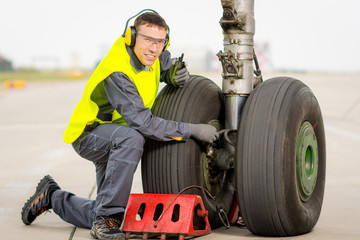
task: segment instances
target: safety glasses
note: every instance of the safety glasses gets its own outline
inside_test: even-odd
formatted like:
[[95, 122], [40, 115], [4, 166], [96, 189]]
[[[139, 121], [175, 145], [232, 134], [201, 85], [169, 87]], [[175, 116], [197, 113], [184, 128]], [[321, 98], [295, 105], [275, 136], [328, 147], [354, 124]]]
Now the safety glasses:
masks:
[[144, 43], [148, 46], [150, 46], [154, 44], [158, 47], [164, 47], [167, 42], [167, 39], [161, 39], [155, 38], [145, 35], [141, 34], [137, 32], [135, 33], [140, 36], [141, 36], [144, 41]]

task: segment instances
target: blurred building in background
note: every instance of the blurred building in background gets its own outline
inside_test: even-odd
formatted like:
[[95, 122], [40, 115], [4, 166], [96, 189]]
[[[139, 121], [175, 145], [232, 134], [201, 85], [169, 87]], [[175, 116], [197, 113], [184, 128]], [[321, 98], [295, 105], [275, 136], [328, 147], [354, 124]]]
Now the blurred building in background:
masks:
[[262, 71], [267, 72], [275, 71], [275, 68], [272, 62], [271, 57], [271, 46], [270, 42], [266, 41], [256, 41], [255, 44], [254, 49], [257, 56], [258, 62]]
[[184, 54], [184, 58], [183, 60], [185, 61], [190, 72], [216, 71], [220, 69], [221, 69], [221, 65], [216, 55], [216, 53], [212, 52], [209, 48], [203, 47], [184, 47], [180, 48], [175, 48], [170, 50], [171, 54], [171, 57], [174, 58], [180, 57], [183, 52]]
[[[221, 64], [215, 52], [209, 48], [200, 46], [196, 47], [192, 46], [190, 47], [182, 47], [170, 49], [171, 54], [172, 58], [179, 57], [184, 53], [184, 60], [187, 64], [187, 68], [188, 68], [190, 72], [205, 72], [210, 71], [221, 72], [222, 68]], [[260, 42], [255, 42], [255, 50], [261, 70], [268, 71], [273, 71], [275, 70], [271, 60], [271, 48], [270, 43], [266, 41]]]
[[15, 70], [13, 68], [12, 62], [10, 60], [6, 59], [2, 56], [0, 54], [0, 71], [11, 71]]
[[31, 61], [31, 67], [32, 69], [41, 70], [59, 70], [61, 67], [60, 60], [58, 56], [47, 56], [37, 55], [39, 56], [34, 56]]

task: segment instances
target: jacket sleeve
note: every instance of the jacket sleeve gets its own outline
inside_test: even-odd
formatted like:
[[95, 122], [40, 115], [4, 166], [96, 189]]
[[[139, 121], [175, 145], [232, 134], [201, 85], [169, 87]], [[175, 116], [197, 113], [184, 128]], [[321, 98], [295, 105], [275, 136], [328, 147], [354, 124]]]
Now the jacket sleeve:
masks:
[[113, 73], [104, 81], [105, 89], [107, 95], [110, 103], [119, 113], [127, 123], [131, 127], [140, 132], [143, 136], [160, 141], [169, 141], [173, 140], [182, 141], [187, 141], [190, 137], [190, 123], [177, 122], [168, 120], [153, 116], [150, 109], [145, 107], [142, 99], [138, 93], [136, 87], [130, 79], [123, 73], [116, 72]]
[[160, 64], [161, 68], [161, 76], [160, 80], [161, 82], [165, 82], [167, 84], [171, 84], [169, 77], [169, 71], [173, 60], [176, 60], [176, 58], [171, 58], [171, 55], [169, 51], [163, 51], [159, 57]]

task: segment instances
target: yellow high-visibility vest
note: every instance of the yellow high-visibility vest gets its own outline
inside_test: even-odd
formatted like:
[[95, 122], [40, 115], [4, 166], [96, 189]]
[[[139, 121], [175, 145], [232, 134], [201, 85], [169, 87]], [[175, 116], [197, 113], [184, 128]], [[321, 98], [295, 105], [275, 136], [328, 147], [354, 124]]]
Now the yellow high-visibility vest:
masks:
[[[140, 96], [142, 97], [145, 107], [151, 108], [153, 106], [158, 90], [160, 78], [160, 66], [159, 59], [156, 60], [153, 65], [149, 67], [149, 71], [144, 71], [138, 72], [130, 65], [130, 57], [126, 49], [123, 37], [119, 37], [109, 52], [97, 67], [87, 83], [82, 97], [80, 101], [77, 105], [73, 113], [63, 136], [65, 143], [72, 143], [81, 135], [87, 125], [91, 124], [95, 121], [102, 123], [105, 123], [97, 118], [99, 107], [95, 102], [91, 100], [91, 95], [98, 84], [107, 78], [111, 74], [115, 72], [121, 72], [128, 76], [135, 85]], [[114, 109], [111, 122], [116, 120], [117, 123], [126, 124], [119, 113]]]

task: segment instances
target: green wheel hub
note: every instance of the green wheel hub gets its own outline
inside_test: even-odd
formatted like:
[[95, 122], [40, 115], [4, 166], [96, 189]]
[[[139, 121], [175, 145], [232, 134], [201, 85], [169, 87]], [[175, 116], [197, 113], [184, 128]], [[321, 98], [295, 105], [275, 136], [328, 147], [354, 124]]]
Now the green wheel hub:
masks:
[[298, 193], [300, 198], [304, 202], [308, 201], [312, 194], [315, 188], [317, 179], [318, 171], [319, 160], [318, 155], [318, 147], [316, 135], [310, 122], [305, 121], [301, 126], [297, 140], [296, 151], [296, 169], [297, 183]]

